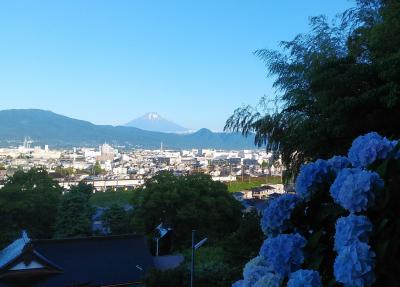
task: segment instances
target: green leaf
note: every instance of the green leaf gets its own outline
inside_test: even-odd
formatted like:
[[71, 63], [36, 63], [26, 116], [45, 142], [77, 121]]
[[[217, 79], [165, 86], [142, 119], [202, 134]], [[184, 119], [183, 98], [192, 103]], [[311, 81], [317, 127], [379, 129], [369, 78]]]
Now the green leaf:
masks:
[[379, 225], [377, 229], [377, 233], [383, 232], [382, 231], [390, 220], [391, 219], [385, 218], [384, 218]]
[[321, 230], [317, 232], [316, 232], [311, 236], [310, 237], [308, 240], [308, 247], [312, 249], [315, 249], [317, 246], [322, 235], [322, 231]]
[[315, 270], [318, 270], [319, 269], [322, 262], [324, 258], [324, 255], [322, 254], [318, 256], [313, 258], [313, 260], [309, 262], [308, 268]]
[[379, 177], [384, 178], [386, 174], [388, 166], [389, 160], [390, 159], [386, 159], [382, 164], [377, 167], [376, 172], [381, 176]]
[[386, 254], [390, 241], [391, 240], [387, 240], [377, 245], [377, 249], [376, 250], [377, 254], [380, 258], [384, 258]]
[[336, 286], [337, 283], [335, 279], [332, 279], [331, 282], [330, 280], [327, 286], [327, 287], [331, 287]]

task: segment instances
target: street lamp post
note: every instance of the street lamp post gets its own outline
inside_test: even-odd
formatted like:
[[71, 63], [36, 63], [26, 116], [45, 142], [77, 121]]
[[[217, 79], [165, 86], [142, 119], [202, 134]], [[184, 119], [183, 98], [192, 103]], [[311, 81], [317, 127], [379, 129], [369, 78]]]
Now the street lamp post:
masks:
[[192, 230], [192, 255], [191, 268], [191, 272], [190, 287], [193, 287], [194, 285], [194, 279], [195, 271], [194, 267], [195, 261], [195, 250], [196, 250], [202, 246], [207, 240], [208, 239], [207, 237], [203, 239], [196, 244], [195, 243], [195, 234], [196, 230]]
[[196, 230], [192, 230], [192, 253], [191, 270], [191, 275], [190, 286], [193, 287], [194, 281], [194, 270], [195, 254], [195, 234]]

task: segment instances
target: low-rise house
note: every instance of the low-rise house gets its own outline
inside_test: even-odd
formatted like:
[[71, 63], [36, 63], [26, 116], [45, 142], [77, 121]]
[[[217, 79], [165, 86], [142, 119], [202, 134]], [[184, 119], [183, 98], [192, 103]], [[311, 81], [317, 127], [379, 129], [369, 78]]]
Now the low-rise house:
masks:
[[240, 191], [244, 194], [243, 197], [245, 199], [266, 199], [271, 195], [277, 193], [281, 194], [286, 192], [285, 191], [282, 184], [279, 184], [275, 185], [265, 185], [247, 190]]
[[235, 192], [232, 194], [235, 199], [239, 201], [242, 201], [244, 198], [244, 193], [242, 192]]

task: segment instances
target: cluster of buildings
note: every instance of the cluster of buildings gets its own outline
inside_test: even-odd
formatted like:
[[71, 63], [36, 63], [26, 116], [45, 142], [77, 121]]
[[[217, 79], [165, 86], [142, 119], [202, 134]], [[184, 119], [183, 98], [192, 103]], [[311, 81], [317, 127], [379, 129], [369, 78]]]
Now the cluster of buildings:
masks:
[[[106, 143], [96, 148], [76, 148], [65, 150], [53, 150], [48, 147], [31, 147], [31, 141], [25, 140], [23, 145], [15, 148], [0, 148], [0, 189], [3, 182], [17, 170], [28, 170], [35, 167], [45, 168], [53, 178], [59, 182], [66, 190], [82, 181], [92, 184], [97, 191], [105, 191], [109, 189], [128, 189], [142, 186], [146, 179], [150, 178], [160, 171], [170, 171], [178, 175], [202, 172], [210, 175], [213, 180], [227, 182], [253, 177], [282, 176], [282, 165], [279, 158], [275, 159], [273, 154], [260, 150], [225, 151], [208, 149], [168, 150], [161, 148], [157, 150], [135, 149], [128, 150], [115, 148]], [[93, 227], [102, 237], [32, 240], [24, 231], [20, 237], [0, 251], [0, 287], [27, 286], [144, 286], [144, 277], [153, 269], [163, 271], [175, 268], [183, 263], [183, 255], [172, 255], [152, 256], [145, 236], [133, 235], [109, 236], [101, 221], [101, 215], [105, 208], [98, 207], [93, 218]], [[265, 184], [259, 187], [233, 193], [233, 196], [245, 206], [246, 210], [262, 210], [271, 198], [285, 192], [283, 184], [269, 185]]]
[[198, 172], [208, 174], [216, 181], [228, 182], [235, 181], [239, 178], [250, 177], [262, 177], [268, 175], [278, 176], [282, 174], [282, 166], [279, 159], [272, 161], [273, 155], [263, 150], [225, 150], [203, 149], [177, 150], [164, 150], [161, 143], [161, 148], [156, 150], [136, 149], [117, 149], [106, 143], [96, 148], [76, 148], [61, 150], [50, 149], [47, 145], [43, 147], [31, 147], [32, 142], [26, 139], [23, 145], [13, 148], [0, 148], [0, 187], [3, 180], [19, 169], [27, 170], [36, 167], [44, 168], [66, 189], [82, 180], [93, 184], [96, 190], [103, 191], [110, 189], [124, 189], [135, 188], [143, 185], [146, 179], [150, 178], [160, 171], [170, 171], [178, 175], [188, 174]]

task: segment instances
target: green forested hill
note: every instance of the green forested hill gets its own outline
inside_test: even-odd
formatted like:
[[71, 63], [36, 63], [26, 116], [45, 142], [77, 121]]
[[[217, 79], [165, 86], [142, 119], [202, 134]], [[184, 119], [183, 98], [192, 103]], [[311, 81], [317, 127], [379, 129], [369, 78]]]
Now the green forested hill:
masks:
[[240, 134], [226, 133], [214, 133], [206, 129], [202, 129], [192, 134], [176, 134], [147, 131], [131, 127], [103, 125], [95, 125], [89, 122], [70, 118], [48, 111], [33, 109], [16, 109], [14, 110], [6, 110], [0, 111], [0, 145], [4, 146], [23, 141], [24, 137], [29, 137], [33, 139], [36, 144], [48, 144], [54, 146], [64, 147], [73, 146], [93, 146], [106, 142], [119, 145], [153, 148], [159, 147], [162, 141], [165, 148], [203, 148], [236, 149], [254, 148], [254, 137], [244, 138]]

